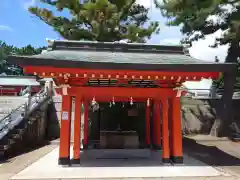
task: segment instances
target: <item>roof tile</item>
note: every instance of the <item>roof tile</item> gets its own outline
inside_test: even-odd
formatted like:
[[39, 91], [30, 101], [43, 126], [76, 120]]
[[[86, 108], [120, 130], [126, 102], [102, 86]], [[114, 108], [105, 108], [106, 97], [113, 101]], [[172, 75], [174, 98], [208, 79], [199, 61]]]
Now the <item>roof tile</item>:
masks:
[[74, 61], [91, 62], [95, 62], [120, 63], [130, 63], [151, 64], [196, 64], [203, 63], [207, 64], [210, 62], [199, 60], [183, 54], [178, 54], [156, 53], [135, 53], [125, 52], [93, 51], [87, 51], [79, 50], [81, 51], [69, 50], [55, 50], [53, 51], [49, 51], [39, 55], [35, 55], [31, 57], [33, 57], [41, 59], [41, 58], [46, 59], [65, 60]]

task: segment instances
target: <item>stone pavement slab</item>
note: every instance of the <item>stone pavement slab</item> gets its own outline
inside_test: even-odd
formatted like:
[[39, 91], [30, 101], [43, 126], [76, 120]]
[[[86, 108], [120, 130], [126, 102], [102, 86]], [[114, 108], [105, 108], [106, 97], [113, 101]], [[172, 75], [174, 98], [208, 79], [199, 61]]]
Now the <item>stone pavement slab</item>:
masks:
[[0, 163], [0, 180], [7, 180], [11, 178], [14, 175], [24, 169], [43, 156], [47, 154], [57, 147], [56, 145], [47, 145], [45, 146], [40, 148], [20, 155], [10, 159], [6, 162]]
[[201, 161], [209, 165], [238, 177], [240, 180], [240, 143], [236, 143], [228, 140], [218, 140], [219, 138], [214, 137], [212, 141], [207, 138], [210, 136], [205, 136], [201, 135], [203, 136], [196, 136], [202, 138], [196, 138], [193, 136], [190, 140], [189, 138], [185, 138], [183, 139], [184, 151], [186, 153], [192, 157]]
[[[151, 178], [100, 178], [102, 179], [96, 178], [85, 178], [84, 180], [240, 180], [239, 178], [231, 176], [231, 177], [218, 176], [216, 177], [167, 177]], [[74, 178], [72, 179], [53, 178], [47, 179], [49, 178], [45, 179], [33, 179], [36, 180], [83, 180], [83, 179]]]
[[192, 179], [197, 179], [201, 180], [208, 177], [223, 177], [227, 180], [231, 175], [216, 169], [212, 167], [202, 163], [186, 155], [184, 156], [185, 160], [185, 164], [176, 166], [170, 165], [165, 165], [161, 164], [161, 156], [159, 152], [152, 152], [151, 158], [144, 159], [114, 160], [87, 158], [85, 158], [89, 156], [82, 156], [81, 162], [81, 166], [77, 167], [62, 167], [57, 164], [58, 154], [58, 147], [51, 152], [34, 163], [19, 173], [12, 177], [13, 180], [19, 180], [40, 179], [44, 180], [49, 179], [105, 179], [146, 179], [161, 179], [161, 180], [174, 178], [180, 180], [180, 178], [186, 180], [187, 178]]

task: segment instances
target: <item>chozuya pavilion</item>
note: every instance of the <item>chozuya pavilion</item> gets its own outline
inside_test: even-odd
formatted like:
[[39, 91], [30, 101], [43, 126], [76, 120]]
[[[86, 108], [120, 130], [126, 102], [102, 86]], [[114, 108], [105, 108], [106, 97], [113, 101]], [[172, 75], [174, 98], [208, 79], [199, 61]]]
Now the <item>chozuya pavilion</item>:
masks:
[[[180, 99], [184, 92], [180, 87], [184, 81], [198, 81], [204, 78], [218, 79], [221, 72], [225, 74], [225, 90], [231, 92], [235, 68], [235, 64], [227, 63], [213, 63], [195, 59], [185, 54], [183, 46], [168, 46], [137, 44], [129, 44], [105, 42], [87, 42], [58, 40], [48, 41], [49, 46], [47, 51], [41, 54], [32, 56], [10, 56], [7, 62], [22, 65], [26, 74], [33, 74], [43, 78], [49, 77], [54, 78], [57, 85], [61, 88], [62, 104], [59, 157], [58, 162], [62, 165], [67, 165], [71, 163], [80, 163], [81, 131], [81, 107], [84, 103], [84, 138], [83, 145], [86, 149], [90, 140], [88, 138], [88, 106], [92, 101], [100, 103], [105, 102], [134, 104], [139, 102], [144, 103], [144, 148], [148, 148], [153, 147], [162, 149], [162, 162], [183, 163], [183, 155], [181, 125], [181, 108]], [[70, 159], [70, 142], [72, 97], [75, 98], [74, 130], [73, 159]], [[119, 130], [114, 131], [109, 131], [109, 135], [121, 134]], [[226, 106], [232, 106], [226, 101], [225, 106], [226, 116], [229, 111]], [[128, 133], [122, 132], [123, 137]], [[130, 137], [130, 131], [127, 137]], [[114, 142], [120, 142], [119, 139]]]

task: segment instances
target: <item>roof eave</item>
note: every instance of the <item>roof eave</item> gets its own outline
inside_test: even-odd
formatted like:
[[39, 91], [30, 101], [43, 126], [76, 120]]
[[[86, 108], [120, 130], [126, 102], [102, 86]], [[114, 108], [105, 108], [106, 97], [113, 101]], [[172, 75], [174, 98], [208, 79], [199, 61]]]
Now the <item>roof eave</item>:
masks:
[[117, 70], [124, 69], [128, 70], [155, 71], [176, 71], [197, 72], [231, 72], [236, 70], [236, 63], [211, 63], [201, 64], [203, 63], [195, 64], [145, 64], [131, 63], [127, 63], [95, 62], [73, 61], [66, 60], [46, 59], [44, 59], [28, 56], [9, 56], [7, 60], [9, 63], [18, 64], [23, 67], [30, 66], [52, 66], [58, 68], [71, 68], [94, 69], [110, 69]]

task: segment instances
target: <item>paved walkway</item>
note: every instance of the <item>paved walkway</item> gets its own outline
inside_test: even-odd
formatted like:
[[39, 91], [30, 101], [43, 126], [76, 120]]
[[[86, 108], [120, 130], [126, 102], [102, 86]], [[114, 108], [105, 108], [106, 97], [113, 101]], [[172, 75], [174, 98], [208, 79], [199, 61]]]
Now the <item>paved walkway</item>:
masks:
[[[144, 178], [175, 177], [216, 177], [223, 176], [226, 178], [232, 175], [225, 173], [192, 158], [186, 155], [184, 157], [184, 165], [172, 166], [174, 165], [163, 165], [161, 162], [161, 153], [149, 150], [140, 149], [132, 150], [89, 150], [86, 152], [82, 152], [81, 166], [77, 167], [62, 167], [57, 164], [58, 152], [58, 147], [50, 153], [22, 171], [16, 175], [11, 178], [15, 180], [36, 179], [40, 177], [44, 179], [47, 178], [54, 178], [59, 179], [63, 178], [68, 179], [88, 179], [93, 178], [97, 179], [108, 178], [114, 179], [115, 177], [120, 179], [125, 177], [130, 178]], [[122, 159], [113, 159], [117, 157]]]
[[6, 162], [0, 163], [0, 180], [8, 180], [13, 176], [19, 172], [23, 170], [30, 165], [35, 162], [42, 157], [50, 152], [58, 146], [55, 145], [48, 145], [33, 151], [25, 153], [10, 159]]
[[[197, 140], [197, 144], [194, 140], [184, 139], [184, 151], [187, 155], [191, 156], [186, 164], [187, 166], [180, 166], [172, 167], [159, 165], [155, 166], [135, 167], [139, 162], [135, 161], [134, 166], [123, 169], [127, 162], [128, 161], [122, 162], [123, 168], [114, 169], [115, 167], [110, 167], [114, 164], [110, 164], [106, 167], [92, 167], [93, 163], [97, 166], [103, 164], [107, 164], [110, 162], [99, 160], [97, 162], [92, 161], [91, 166], [82, 167], [62, 168], [57, 165], [57, 148], [57, 144], [48, 145], [31, 152], [26, 153], [11, 159], [7, 162], [0, 164], [0, 180], [18, 179], [45, 180], [68, 180], [70, 177], [76, 180], [80, 178], [79, 174], [83, 174], [85, 171], [85, 176], [81, 175], [81, 179], [88, 179], [86, 175], [93, 180], [100, 179], [95, 175], [105, 174], [105, 179], [118, 180], [122, 179], [135, 180], [229, 180], [240, 180], [240, 159], [237, 158], [240, 152], [240, 144], [227, 141], [221, 141], [213, 140], [211, 141]], [[142, 177], [132, 177], [128, 174], [138, 174], [140, 173]], [[119, 174], [122, 175], [118, 177], [114, 174]], [[190, 166], [194, 162], [196, 166]], [[77, 176], [73, 177], [74, 173]], [[209, 165], [202, 165], [205, 163]], [[117, 164], [119, 165], [119, 160]], [[57, 173], [61, 174], [56, 175]]]
[[211, 137], [207, 136], [196, 136], [188, 139], [184, 139], [183, 143], [184, 147], [184, 152], [196, 159], [207, 164], [223, 170], [224, 171], [229, 172], [239, 177], [240, 180], [240, 143], [233, 142], [228, 140], [220, 139], [221, 140], [215, 139], [211, 139]]

